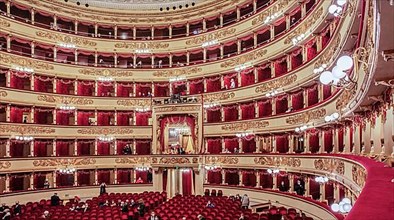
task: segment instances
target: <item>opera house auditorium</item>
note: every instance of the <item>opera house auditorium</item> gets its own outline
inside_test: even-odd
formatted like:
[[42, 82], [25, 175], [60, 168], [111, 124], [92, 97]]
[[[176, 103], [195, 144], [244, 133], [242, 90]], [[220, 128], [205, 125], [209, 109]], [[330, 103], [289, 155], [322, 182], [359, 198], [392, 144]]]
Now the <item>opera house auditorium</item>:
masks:
[[394, 220], [394, 0], [0, 0], [0, 219], [9, 220], [328, 220]]

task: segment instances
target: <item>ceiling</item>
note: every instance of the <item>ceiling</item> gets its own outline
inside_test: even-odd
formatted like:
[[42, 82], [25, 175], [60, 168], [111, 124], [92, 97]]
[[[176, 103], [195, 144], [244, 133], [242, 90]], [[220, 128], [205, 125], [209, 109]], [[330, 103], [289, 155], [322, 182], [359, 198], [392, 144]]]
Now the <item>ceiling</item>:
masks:
[[172, 11], [173, 6], [177, 6], [178, 11], [181, 4], [183, 9], [187, 3], [189, 7], [192, 7], [192, 3], [198, 4], [209, 0], [71, 0], [68, 2], [75, 3], [80, 2], [82, 7], [83, 6], [88, 3], [90, 8], [90, 6], [111, 9], [134, 10], [159, 10], [160, 8], [164, 8], [169, 7]]

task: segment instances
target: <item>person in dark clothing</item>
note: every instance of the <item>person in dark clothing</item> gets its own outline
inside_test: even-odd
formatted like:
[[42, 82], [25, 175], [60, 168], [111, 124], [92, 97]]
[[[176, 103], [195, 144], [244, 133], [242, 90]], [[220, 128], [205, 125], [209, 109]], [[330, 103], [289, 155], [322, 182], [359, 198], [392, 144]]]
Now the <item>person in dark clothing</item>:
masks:
[[128, 204], [123, 202], [121, 204], [121, 211], [124, 213], [128, 212]]
[[132, 154], [132, 150], [130, 146], [130, 145], [127, 144], [123, 149], [123, 154], [126, 155], [131, 155]]
[[7, 209], [9, 209], [9, 205], [8, 207], [4, 202], [0, 208], [0, 215], [2, 213]]
[[60, 199], [58, 195], [56, 194], [58, 193], [54, 193], [54, 194], [51, 198], [51, 206], [58, 206], [60, 203]]
[[200, 214], [197, 216], [198, 220], [206, 220], [206, 218]]
[[106, 193], [106, 185], [104, 182], [100, 184], [100, 195], [101, 195]]
[[20, 202], [16, 202], [16, 203], [13, 210], [14, 215], [18, 215], [21, 214], [21, 207], [19, 203]]
[[147, 179], [148, 183], [152, 183], [153, 178], [151, 170], [149, 170], [147, 175]]
[[297, 184], [294, 186], [294, 190], [297, 194], [298, 195], [304, 195], [305, 190], [304, 186], [301, 181], [302, 180], [297, 180]]
[[280, 185], [279, 186], [279, 190], [282, 192], [287, 192], [289, 190], [288, 186], [285, 185], [284, 181], [281, 181]]
[[137, 209], [139, 213], [140, 216], [143, 216], [145, 213], [145, 206], [143, 201], [140, 201], [138, 206]]

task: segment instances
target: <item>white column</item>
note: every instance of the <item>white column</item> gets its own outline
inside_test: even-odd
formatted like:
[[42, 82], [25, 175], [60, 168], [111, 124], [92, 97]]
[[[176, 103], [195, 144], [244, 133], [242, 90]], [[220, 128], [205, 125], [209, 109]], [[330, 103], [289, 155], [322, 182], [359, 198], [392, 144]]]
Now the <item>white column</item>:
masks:
[[391, 107], [387, 110], [386, 115], [386, 119], [384, 122], [383, 128], [384, 144], [384, 152], [383, 152], [386, 156], [390, 156], [393, 152], [394, 144], [392, 137], [394, 136], [393, 128], [394, 118], [394, 114], [393, 107]]

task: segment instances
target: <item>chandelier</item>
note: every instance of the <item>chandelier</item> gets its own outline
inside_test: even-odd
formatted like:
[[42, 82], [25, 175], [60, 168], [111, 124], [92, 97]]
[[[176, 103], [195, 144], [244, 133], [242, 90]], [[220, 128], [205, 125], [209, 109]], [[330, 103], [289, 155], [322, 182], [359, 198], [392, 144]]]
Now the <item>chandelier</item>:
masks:
[[331, 209], [335, 212], [339, 212], [343, 214], [349, 213], [352, 208], [351, 200], [347, 198], [343, 198], [341, 202], [339, 203], [334, 203], [331, 205]]
[[343, 12], [344, 8], [343, 8], [344, 6], [347, 2], [347, 0], [337, 0], [336, 3], [337, 4], [332, 4], [328, 9], [329, 13], [335, 16], [336, 17], [343, 15], [342, 16], [345, 14]]
[[339, 113], [335, 112], [336, 113], [332, 113], [331, 115], [325, 117], [325, 121], [327, 122], [331, 122], [337, 120], [339, 117], [340, 116]]
[[136, 167], [135, 170], [140, 171], [149, 171], [150, 169], [151, 168], [143, 165], [142, 166]]
[[295, 128], [295, 132], [299, 133], [297, 132], [303, 132], [307, 130], [308, 128], [312, 128], [307, 126], [308, 125], [305, 125]]
[[144, 107], [140, 108], [136, 108], [135, 111], [140, 112], [146, 112], [150, 111], [150, 108], [148, 107]]
[[218, 103], [206, 103], [208, 104], [204, 104], [203, 107], [203, 108], [207, 109], [217, 107], [221, 105]]
[[58, 169], [58, 172], [62, 174], [71, 174], [75, 172], [76, 170], [76, 169], [72, 167], [69, 167], [65, 166], [67, 167]]
[[316, 177], [315, 178], [315, 182], [319, 183], [320, 184], [324, 184], [328, 182], [329, 181], [328, 177], [318, 176]]
[[112, 77], [100, 77], [99, 76], [98, 81], [105, 82], [110, 82], [114, 80]]
[[34, 137], [30, 136], [15, 136], [15, 139], [21, 141], [26, 141], [26, 142], [34, 140]]
[[97, 139], [99, 139], [99, 141], [108, 142], [112, 142], [115, 138], [111, 136], [112, 137], [108, 136], [101, 136]]
[[267, 169], [267, 172], [270, 174], [276, 175], [277, 174], [281, 171], [280, 170], [276, 168], [272, 169]]
[[241, 138], [253, 135], [255, 134], [253, 132], [249, 132], [247, 131], [245, 132], [238, 133], [237, 132], [236, 137]]
[[265, 96], [269, 98], [274, 97], [280, 93], [280, 91], [278, 90], [274, 90], [270, 92], [265, 95]]
[[211, 165], [205, 165], [204, 169], [205, 168], [207, 170], [214, 170], [222, 168], [218, 165], [213, 164]]
[[[348, 75], [346, 71], [350, 70], [353, 66], [354, 63], [352, 57], [348, 56], [349, 55], [344, 55], [339, 58], [336, 63], [336, 66], [333, 67], [331, 71], [327, 70], [321, 73], [320, 77], [319, 79], [322, 84], [327, 85], [331, 85], [329, 84], [336, 86], [336, 87], [347, 88], [351, 87], [356, 84], [355, 79], [352, 79], [352, 77]], [[357, 73], [353, 74], [357, 76]]]
[[72, 111], [76, 109], [76, 107], [74, 106], [70, 106], [66, 104], [67, 105], [63, 105], [58, 108], [61, 110]]

